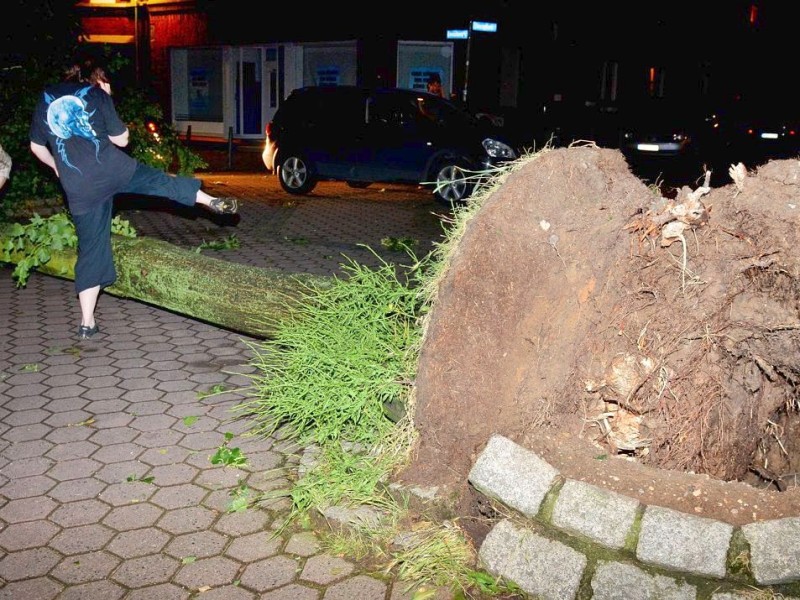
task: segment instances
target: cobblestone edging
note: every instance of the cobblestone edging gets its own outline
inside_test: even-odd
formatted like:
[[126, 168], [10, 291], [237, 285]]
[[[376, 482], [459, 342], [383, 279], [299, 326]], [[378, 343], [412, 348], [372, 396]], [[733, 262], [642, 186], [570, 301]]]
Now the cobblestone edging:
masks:
[[800, 518], [787, 518], [749, 524], [739, 527], [657, 506], [644, 506], [637, 500], [579, 481], [565, 479], [557, 470], [534, 453], [497, 434], [491, 438], [470, 472], [469, 481], [478, 491], [512, 509], [516, 515], [498, 521], [484, 540], [479, 551], [481, 566], [494, 575], [509, 579], [527, 593], [543, 599], [564, 600], [572, 598], [617, 599], [637, 598], [702, 599], [721, 600], [800, 597]]

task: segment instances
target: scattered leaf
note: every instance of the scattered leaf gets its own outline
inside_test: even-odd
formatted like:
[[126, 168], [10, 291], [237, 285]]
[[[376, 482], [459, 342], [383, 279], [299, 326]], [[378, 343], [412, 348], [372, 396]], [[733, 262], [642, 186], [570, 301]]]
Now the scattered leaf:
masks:
[[197, 422], [199, 418], [198, 416], [191, 415], [183, 418], [183, 422], [185, 426], [190, 427], [195, 423]]

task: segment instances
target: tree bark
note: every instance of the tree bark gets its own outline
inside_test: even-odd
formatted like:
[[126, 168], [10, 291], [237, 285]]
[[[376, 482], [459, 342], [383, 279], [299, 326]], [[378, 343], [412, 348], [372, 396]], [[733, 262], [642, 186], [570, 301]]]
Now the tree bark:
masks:
[[[302, 274], [284, 274], [221, 260], [183, 249], [163, 241], [149, 238], [131, 238], [112, 236], [113, 253], [118, 277], [116, 282], [104, 290], [118, 297], [134, 299], [225, 328], [259, 338], [268, 338], [272, 336], [278, 323], [310, 288], [329, 285], [332, 278]], [[74, 280], [75, 250], [51, 251], [51, 260], [36, 269], [41, 273]], [[22, 258], [22, 254], [12, 254], [10, 262], [15, 263]], [[5, 241], [0, 227], [0, 247]]]

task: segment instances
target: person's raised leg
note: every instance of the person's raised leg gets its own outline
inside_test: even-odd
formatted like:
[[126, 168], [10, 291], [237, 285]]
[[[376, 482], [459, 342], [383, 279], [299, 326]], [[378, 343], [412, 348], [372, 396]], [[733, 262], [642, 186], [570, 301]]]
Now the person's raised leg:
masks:
[[236, 199], [227, 197], [214, 197], [201, 189], [202, 182], [198, 178], [178, 175], [172, 175], [148, 165], [138, 163], [133, 178], [122, 192], [164, 197], [183, 205], [188, 206], [199, 204], [211, 211], [220, 214], [235, 214], [238, 210], [238, 204]]

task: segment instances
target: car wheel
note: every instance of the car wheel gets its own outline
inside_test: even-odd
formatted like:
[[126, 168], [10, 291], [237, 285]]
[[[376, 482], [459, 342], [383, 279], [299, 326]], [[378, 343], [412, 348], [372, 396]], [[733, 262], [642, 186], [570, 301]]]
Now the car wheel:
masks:
[[346, 181], [347, 185], [352, 188], [359, 189], [363, 189], [368, 187], [371, 183], [372, 182], [352, 181]]
[[448, 205], [460, 204], [466, 201], [467, 197], [471, 194], [473, 186], [472, 182], [468, 178], [463, 168], [454, 163], [444, 163], [439, 166], [435, 172], [436, 176], [435, 181], [434, 195], [438, 201]]
[[291, 194], [302, 195], [310, 193], [316, 185], [317, 181], [313, 174], [310, 166], [307, 162], [304, 157], [294, 154], [290, 154], [280, 159], [278, 169], [278, 178], [281, 186], [286, 192]]

